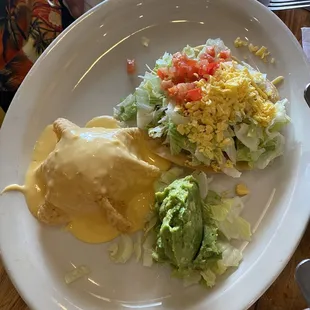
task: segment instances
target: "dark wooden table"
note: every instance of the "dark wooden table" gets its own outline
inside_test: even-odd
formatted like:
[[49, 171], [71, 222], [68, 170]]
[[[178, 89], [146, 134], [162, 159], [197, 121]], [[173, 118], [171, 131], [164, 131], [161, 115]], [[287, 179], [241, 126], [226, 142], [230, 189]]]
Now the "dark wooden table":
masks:
[[[302, 260], [310, 257], [310, 226], [306, 232], [299, 246], [289, 263], [279, 277], [267, 291], [249, 310], [301, 310], [307, 307], [305, 302], [300, 293], [294, 279], [294, 271], [297, 264]], [[0, 260], [0, 310], [25, 310], [29, 308], [23, 301], [15, 289], [7, 275]], [[294, 34], [301, 44], [301, 27], [310, 27], [310, 12], [306, 10], [298, 9], [294, 10], [282, 11], [277, 14], [286, 24]]]

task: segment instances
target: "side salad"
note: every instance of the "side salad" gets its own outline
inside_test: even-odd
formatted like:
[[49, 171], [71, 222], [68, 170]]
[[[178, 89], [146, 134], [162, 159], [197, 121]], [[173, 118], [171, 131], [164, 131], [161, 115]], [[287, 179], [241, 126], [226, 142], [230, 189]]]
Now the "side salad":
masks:
[[114, 117], [124, 122], [136, 120], [138, 127], [146, 131], [149, 137], [165, 148], [168, 153], [173, 156], [184, 155], [183, 165], [196, 168], [202, 165], [224, 173], [233, 177], [240, 177], [242, 167], [264, 169], [277, 157], [283, 154], [285, 139], [280, 131], [291, 120], [286, 113], [287, 98], [280, 100], [276, 87], [267, 79], [266, 75], [256, 70], [246, 63], [234, 60], [229, 49], [221, 39], [208, 39], [206, 44], [196, 47], [187, 46], [180, 52], [174, 54], [166, 53], [156, 61], [155, 67], [141, 77], [142, 81], [136, 90], [114, 108]]
[[119, 243], [113, 243], [110, 248], [110, 258], [116, 262], [123, 263], [129, 260], [134, 252], [138, 262], [141, 258], [144, 266], [151, 266], [153, 262], [169, 264], [172, 268], [172, 276], [182, 279], [185, 286], [199, 283], [209, 287], [215, 286], [216, 278], [224, 273], [231, 267], [237, 267], [242, 259], [242, 252], [230, 244], [231, 240], [251, 240], [251, 225], [239, 215], [244, 207], [242, 197], [224, 198], [220, 194], [208, 189], [211, 181], [203, 172], [195, 172], [191, 175], [180, 177], [183, 173], [182, 169], [175, 167], [163, 174], [158, 182], [154, 209], [145, 229], [144, 236], [135, 243], [129, 236], [122, 236]]

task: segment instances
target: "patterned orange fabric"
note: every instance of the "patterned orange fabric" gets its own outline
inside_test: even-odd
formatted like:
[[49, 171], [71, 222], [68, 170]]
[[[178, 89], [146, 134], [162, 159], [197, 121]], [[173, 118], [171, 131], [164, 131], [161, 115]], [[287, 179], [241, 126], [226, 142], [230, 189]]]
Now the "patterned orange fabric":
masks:
[[61, 6], [58, 0], [53, 0], [53, 7], [49, 4], [47, 0], [0, 0], [0, 126], [7, 106], [5, 107], [6, 92], [15, 92], [34, 63], [45, 49], [57, 36], [63, 30], [61, 14]]

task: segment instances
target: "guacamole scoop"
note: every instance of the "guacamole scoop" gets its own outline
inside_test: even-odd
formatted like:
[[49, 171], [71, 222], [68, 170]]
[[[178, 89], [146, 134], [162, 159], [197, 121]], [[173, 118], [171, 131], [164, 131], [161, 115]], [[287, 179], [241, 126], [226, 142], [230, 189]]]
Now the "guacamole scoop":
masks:
[[186, 268], [192, 263], [199, 251], [203, 237], [202, 203], [200, 195], [198, 183], [193, 176], [188, 176], [184, 178], [176, 180], [167, 187], [161, 192], [156, 193], [156, 197], [155, 210], [158, 214], [158, 224], [156, 230], [157, 235], [155, 248], [153, 254], [153, 258], [159, 262], [169, 262], [178, 268]]

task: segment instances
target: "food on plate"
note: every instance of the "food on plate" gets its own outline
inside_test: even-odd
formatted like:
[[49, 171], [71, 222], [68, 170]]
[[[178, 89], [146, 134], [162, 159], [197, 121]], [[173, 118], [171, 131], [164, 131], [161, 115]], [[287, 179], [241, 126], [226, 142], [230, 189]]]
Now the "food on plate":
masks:
[[[278, 92], [273, 83], [268, 81], [265, 75], [255, 70], [246, 63], [233, 60], [230, 51], [219, 38], [194, 48], [188, 46], [173, 55], [166, 53], [156, 63], [154, 70], [146, 73], [139, 87], [115, 108], [115, 118], [106, 116], [96, 117], [81, 127], [61, 117], [45, 129], [36, 144], [23, 186], [10, 185], [3, 191], [18, 190], [24, 193], [30, 211], [40, 222], [50, 225], [62, 225], [80, 240], [91, 243], [107, 242], [119, 236], [118, 241], [111, 244], [108, 250], [111, 259], [117, 263], [127, 263], [134, 254], [136, 261], [142, 260], [144, 266], [151, 266], [154, 262], [170, 264], [173, 276], [183, 279], [185, 285], [200, 283], [210, 287], [215, 285], [217, 276], [222, 275], [229, 267], [237, 267], [242, 259], [242, 252], [230, 242], [236, 240], [251, 241], [251, 225], [240, 216], [244, 207], [243, 198], [251, 192], [244, 183], [236, 184], [234, 197], [229, 198], [227, 193], [211, 190], [212, 181], [203, 171], [224, 173], [233, 177], [239, 177], [242, 170], [256, 168], [263, 169], [283, 152], [284, 137], [279, 131], [290, 121], [285, 110], [286, 99], [280, 100]], [[65, 282], [70, 283], [89, 273], [89, 269], [83, 265], [68, 273]], [[136, 118], [137, 127], [125, 127], [125, 122]], [[135, 242], [130, 234], [144, 228], [144, 235], [138, 234]], [[128, 72], [134, 73], [134, 62], [127, 60]], [[274, 83], [281, 81], [280, 76]]]
[[270, 53], [266, 47], [264, 46], [260, 47], [255, 53], [255, 55], [260, 57], [262, 60], [266, 60], [268, 58], [266, 58], [269, 54], [270, 56]]
[[206, 44], [196, 47], [187, 46], [180, 52], [173, 54], [166, 53], [157, 61], [154, 69], [144, 74], [142, 83], [137, 87], [134, 93], [117, 105], [114, 111], [114, 115], [118, 120], [125, 122], [136, 119], [138, 127], [148, 133], [150, 147], [159, 155], [181, 166], [206, 171], [222, 172], [233, 177], [239, 177], [242, 170], [255, 168], [264, 169], [277, 157], [283, 154], [285, 139], [280, 131], [290, 120], [286, 113], [285, 107], [288, 102], [287, 98], [280, 100], [276, 87], [267, 79], [266, 75], [256, 70], [246, 63], [233, 60], [231, 52], [220, 39], [208, 39]]
[[[177, 166], [170, 167], [170, 162], [151, 152], [143, 130], [136, 128], [121, 128], [119, 123], [112, 117], [103, 116], [92, 119], [83, 128], [66, 119], [60, 118], [45, 129], [35, 145], [32, 161], [26, 174], [25, 185], [10, 185], [3, 191], [18, 190], [24, 193], [30, 211], [39, 221], [49, 225], [65, 225], [70, 232], [79, 239], [91, 243], [107, 242], [120, 235], [117, 242], [112, 243], [108, 249], [110, 257], [115, 263], [127, 263], [134, 254], [137, 262], [142, 260], [144, 266], [150, 266], [155, 262], [171, 264], [173, 276], [183, 279], [185, 286], [200, 283], [210, 287], [214, 286], [217, 276], [222, 274], [230, 267], [237, 267], [242, 259], [242, 252], [230, 244], [231, 240], [251, 240], [251, 225], [239, 216], [244, 206], [240, 197], [227, 198], [209, 189], [212, 179], [207, 177], [204, 172], [185, 170]], [[82, 264], [65, 275], [65, 282], [69, 284], [88, 274], [91, 270]], [[248, 189], [244, 185], [235, 189], [239, 196], [248, 194]], [[129, 234], [144, 229], [144, 236], [138, 235], [135, 242]]]
[[141, 39], [141, 42], [144, 47], [148, 47], [150, 42], [150, 39], [146, 37], [143, 36]]
[[237, 37], [234, 41], [234, 46], [237, 48], [245, 46], [248, 46], [248, 42], [244, 40], [243, 40], [239, 37]]
[[198, 183], [191, 175], [183, 179], [177, 180], [170, 185], [162, 192], [156, 193], [156, 211], [158, 215], [160, 223], [154, 254], [158, 262], [170, 261], [176, 266], [181, 268], [188, 266], [194, 259], [197, 254], [202, 241], [203, 232], [202, 209], [202, 202], [200, 196]]
[[236, 185], [236, 189], [235, 190], [237, 195], [240, 196], [244, 196], [249, 194], [249, 190], [247, 186], [245, 185], [247, 184], [241, 183], [240, 183]]
[[283, 76], [280, 76], [276, 77], [273, 81], [272, 79], [272, 84], [275, 85], [276, 85], [284, 81], [284, 77]]
[[205, 184], [206, 175], [196, 174], [196, 178], [192, 175], [174, 181], [161, 192], [156, 193], [155, 213], [158, 219], [153, 231], [156, 235], [156, 240], [152, 256], [156, 261], [170, 263], [173, 269], [173, 275], [181, 278], [187, 281], [192, 278], [211, 287], [215, 284], [216, 276], [224, 273], [228, 267], [238, 266], [243, 254], [229, 243], [230, 239], [245, 240], [250, 240], [251, 232], [249, 223], [239, 216], [243, 208], [243, 202], [239, 197], [224, 199], [213, 191], [201, 192]]
[[83, 265], [81, 265], [74, 268], [74, 269], [66, 273], [64, 279], [66, 284], [70, 284], [80, 279], [81, 278], [90, 274], [90, 270], [87, 266]]
[[127, 59], [127, 73], [130, 74], [134, 74], [136, 70], [136, 64], [134, 59]]
[[[38, 141], [34, 149], [33, 160], [29, 167], [24, 186], [9, 186], [5, 190], [20, 190], [25, 194], [27, 203], [33, 215], [41, 222], [52, 225], [65, 225], [78, 238], [84, 241], [94, 243], [108, 241], [114, 238], [122, 232], [133, 232], [143, 228], [150, 207], [154, 201], [154, 194], [153, 183], [159, 178], [161, 171], [169, 168], [169, 163], [149, 151], [144, 141], [144, 136], [141, 130], [137, 128], [119, 128], [117, 121], [110, 117], [93, 118], [87, 125], [93, 128], [82, 128], [65, 119], [57, 119], [52, 126], [47, 127]], [[103, 124], [110, 128], [104, 128]]]
[[[234, 46], [237, 48], [243, 47], [247, 46], [249, 51], [256, 56], [257, 56], [262, 60], [265, 62], [268, 62], [268, 57], [270, 54], [267, 47], [263, 46], [260, 47], [241, 39], [240, 37], [237, 37], [234, 42]], [[275, 58], [271, 58], [269, 62], [273, 64], [275, 62]]]
[[[237, 267], [242, 259], [242, 252], [229, 243], [233, 240], [244, 240], [249, 241], [251, 237], [251, 231], [250, 224], [240, 216], [244, 206], [241, 197], [224, 198], [214, 191], [208, 189], [211, 180], [202, 172], [195, 172], [191, 175], [179, 178], [179, 171], [164, 172], [168, 176], [166, 180], [170, 179], [172, 183], [168, 184], [156, 193], [156, 199], [153, 214], [146, 227], [143, 245], [138, 243], [134, 244], [129, 236], [123, 236], [119, 243], [113, 243], [110, 248], [110, 258], [117, 263], [126, 263], [134, 253], [134, 248], [139, 248], [138, 261], [141, 257], [144, 266], [151, 266], [153, 262], [168, 263], [172, 268], [172, 276], [183, 279], [185, 286], [198, 283], [211, 287], [215, 285], [217, 276], [221, 275], [230, 267]], [[173, 174], [177, 178], [174, 180]]]
[[[49, 210], [56, 211], [69, 217], [96, 212], [101, 209], [106, 213], [108, 221], [120, 231], [125, 232], [130, 229], [131, 224], [124, 214], [126, 206], [123, 199], [127, 196], [131, 196], [132, 191], [137, 187], [143, 189], [148, 186], [159, 176], [160, 170], [137, 157], [138, 147], [135, 143], [141, 134], [140, 130], [136, 128], [125, 129], [81, 128], [65, 119], [57, 119], [53, 125], [58, 142], [55, 148], [36, 170], [36, 175], [45, 188], [45, 199], [38, 211], [38, 219], [49, 223]], [[138, 178], [144, 174], [145, 179]]]

